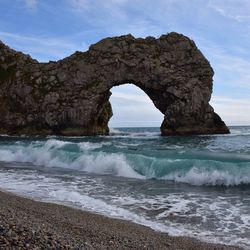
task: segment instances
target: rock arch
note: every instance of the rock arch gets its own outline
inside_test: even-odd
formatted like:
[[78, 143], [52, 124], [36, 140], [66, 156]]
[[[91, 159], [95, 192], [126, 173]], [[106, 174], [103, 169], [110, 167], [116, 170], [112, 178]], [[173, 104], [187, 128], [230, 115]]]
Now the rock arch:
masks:
[[86, 135], [109, 134], [108, 122], [113, 113], [109, 102], [110, 90], [113, 86], [129, 83], [133, 83], [144, 91], [163, 114], [165, 118], [161, 126], [162, 135], [208, 134], [215, 133], [229, 133], [228, 128], [209, 104], [211, 96], [213, 71], [209, 63], [198, 49], [193, 41], [182, 35], [175, 33], [170, 33], [167, 35], [163, 35], [158, 39], [151, 37], [136, 39], [130, 35], [104, 39], [90, 47], [87, 52], [76, 52], [72, 55], [62, 60], [56, 62], [40, 63], [28, 56], [13, 50], [0, 42], [0, 133], [17, 134], [39, 134]]

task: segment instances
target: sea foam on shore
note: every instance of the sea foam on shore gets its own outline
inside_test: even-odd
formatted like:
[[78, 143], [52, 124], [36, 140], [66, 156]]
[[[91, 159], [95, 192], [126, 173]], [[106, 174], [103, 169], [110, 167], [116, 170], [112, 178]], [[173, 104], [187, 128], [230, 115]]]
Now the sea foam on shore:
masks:
[[131, 249], [188, 249], [197, 250], [195, 249], [213, 250], [222, 249], [235, 250], [240, 248], [204, 243], [189, 238], [179, 237], [171, 237], [165, 234], [158, 233], [148, 228], [131, 223], [123, 221], [106, 218], [102, 216], [88, 213], [63, 206], [35, 201], [15, 196], [9, 193], [4, 193], [0, 191], [0, 249], [11, 249], [15, 248], [28, 249], [42, 248], [45, 249]]
[[249, 248], [250, 228], [250, 173], [249, 168], [250, 160], [249, 127], [244, 127], [231, 128], [232, 135], [217, 136], [160, 137], [156, 128], [121, 129], [106, 137], [49, 137], [45, 138], [33, 137], [1, 137], [0, 146], [0, 188], [35, 199], [64, 204], [115, 218], [127, 220], [151, 227], [153, 229], [175, 235], [193, 236], [201, 240], [236, 245]]

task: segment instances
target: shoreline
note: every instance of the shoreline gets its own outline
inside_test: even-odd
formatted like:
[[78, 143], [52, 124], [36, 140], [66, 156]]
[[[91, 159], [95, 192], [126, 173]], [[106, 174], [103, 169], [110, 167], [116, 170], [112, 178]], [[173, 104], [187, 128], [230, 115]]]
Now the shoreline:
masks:
[[243, 249], [238, 247], [202, 242], [193, 238], [181, 236], [169, 236], [168, 234], [155, 231], [151, 228], [128, 221], [106, 217], [105, 216], [62, 205], [37, 201], [27, 198], [22, 197], [4, 190], [0, 190], [0, 249], [96, 249], [185, 249], [223, 250]]

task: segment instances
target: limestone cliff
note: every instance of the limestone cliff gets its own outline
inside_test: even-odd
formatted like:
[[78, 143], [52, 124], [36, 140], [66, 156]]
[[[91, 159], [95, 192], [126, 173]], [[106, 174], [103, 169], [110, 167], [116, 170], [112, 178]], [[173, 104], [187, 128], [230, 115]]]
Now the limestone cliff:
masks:
[[40, 63], [29, 56], [11, 49], [7, 46], [0, 42], [0, 134], [25, 134], [32, 135], [36, 134], [43, 135], [53, 134], [66, 135], [104, 135], [109, 133], [108, 122], [113, 113], [109, 100], [111, 94], [110, 89], [114, 86], [126, 83], [132, 83], [139, 87], [147, 94], [154, 104], [165, 116], [161, 129], [162, 135], [175, 135], [225, 133], [229, 132], [227, 127], [209, 104], [211, 96], [213, 71], [209, 63], [196, 46], [194, 42], [185, 36], [175, 33], [171, 33], [163, 35], [158, 39], [151, 37], [137, 39], [130, 35], [103, 39], [99, 42], [91, 46], [87, 52], [76, 52], [72, 55], [62, 60], [56, 62]]

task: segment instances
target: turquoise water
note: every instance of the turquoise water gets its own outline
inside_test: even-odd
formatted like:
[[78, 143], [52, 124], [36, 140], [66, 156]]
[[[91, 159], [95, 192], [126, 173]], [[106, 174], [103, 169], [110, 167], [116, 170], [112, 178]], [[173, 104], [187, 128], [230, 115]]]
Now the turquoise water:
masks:
[[109, 216], [133, 221], [173, 235], [187, 235], [208, 241], [239, 245], [250, 250], [250, 127], [232, 127], [230, 135], [192, 136], [182, 137], [161, 137], [159, 128], [121, 128], [112, 130], [111, 135], [106, 137], [48, 137], [44, 138], [34, 137], [16, 137], [0, 136], [0, 188], [37, 199], [69, 205]]

